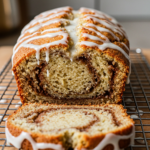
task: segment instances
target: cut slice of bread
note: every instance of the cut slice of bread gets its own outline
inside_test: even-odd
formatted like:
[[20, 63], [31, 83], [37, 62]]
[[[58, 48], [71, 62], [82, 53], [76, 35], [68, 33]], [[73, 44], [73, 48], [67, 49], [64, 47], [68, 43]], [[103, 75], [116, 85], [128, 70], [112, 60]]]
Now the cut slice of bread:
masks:
[[88, 106], [70, 105], [61, 105], [41, 104], [34, 103], [30, 104], [25, 104], [21, 107], [14, 113], [8, 118], [6, 126], [6, 133], [7, 141], [16, 147], [26, 150], [51, 149], [67, 149], [71, 148], [79, 150], [83, 149], [108, 150], [114, 150], [122, 149], [126, 147], [132, 143], [134, 139], [134, 123], [132, 119], [128, 116], [126, 112], [121, 105], [110, 104], [102, 105]]

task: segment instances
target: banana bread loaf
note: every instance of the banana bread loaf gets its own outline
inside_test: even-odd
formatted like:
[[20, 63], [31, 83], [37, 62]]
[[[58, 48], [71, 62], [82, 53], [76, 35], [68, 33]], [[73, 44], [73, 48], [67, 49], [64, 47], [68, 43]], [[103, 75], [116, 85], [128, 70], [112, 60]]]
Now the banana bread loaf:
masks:
[[86, 105], [85, 106], [75, 105], [60, 105], [29, 103], [25, 104], [21, 107], [7, 119], [6, 128], [5, 134], [6, 132], [7, 141], [19, 149], [20, 148], [24, 150], [39, 150], [37, 149], [45, 150], [49, 149], [58, 150], [62, 150], [72, 148], [78, 150], [87, 150], [91, 149], [98, 150], [119, 150], [124, 148], [133, 143], [134, 139], [134, 123], [132, 119], [127, 115], [125, 111], [121, 105], [111, 104], [90, 106]]
[[71, 7], [63, 7], [42, 13], [34, 18], [23, 30], [14, 48], [12, 58], [13, 70], [18, 87], [22, 103], [44, 102], [62, 104], [92, 104], [113, 103], [117, 103], [121, 102], [125, 84], [128, 79], [130, 73], [129, 46], [129, 42], [125, 32], [115, 19], [99, 11], [83, 8], [77, 11], [73, 11]]

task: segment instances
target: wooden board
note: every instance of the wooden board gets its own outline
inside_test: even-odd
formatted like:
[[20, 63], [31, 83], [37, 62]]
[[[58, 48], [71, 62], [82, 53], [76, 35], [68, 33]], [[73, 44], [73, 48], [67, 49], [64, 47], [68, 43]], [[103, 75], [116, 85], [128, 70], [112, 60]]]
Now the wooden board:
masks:
[[2, 69], [7, 62], [11, 57], [12, 56], [13, 48], [12, 46], [2, 46], [4, 47], [0, 47], [0, 71]]

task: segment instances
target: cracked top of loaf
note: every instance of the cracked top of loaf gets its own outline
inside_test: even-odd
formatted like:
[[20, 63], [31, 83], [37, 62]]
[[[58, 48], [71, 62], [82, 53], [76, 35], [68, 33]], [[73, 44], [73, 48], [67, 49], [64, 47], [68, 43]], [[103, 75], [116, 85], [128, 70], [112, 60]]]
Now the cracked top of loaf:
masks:
[[[125, 32], [115, 19], [102, 12], [96, 10], [85, 8], [81, 8], [77, 11], [75, 11], [70, 7], [63, 7], [44, 12], [37, 16], [28, 24], [24, 27], [18, 40], [14, 48], [12, 57], [13, 63], [13, 67], [17, 65], [20, 61], [34, 53], [36, 53], [36, 58], [39, 62], [40, 58], [40, 51], [47, 51], [46, 55], [49, 55], [48, 49], [49, 51], [53, 50], [65, 52], [67, 56], [73, 59], [77, 56], [81, 55], [84, 52], [88, 50], [96, 50], [104, 53], [122, 62], [127, 66], [129, 65], [129, 42]], [[46, 61], [48, 61], [48, 57], [46, 57]]]

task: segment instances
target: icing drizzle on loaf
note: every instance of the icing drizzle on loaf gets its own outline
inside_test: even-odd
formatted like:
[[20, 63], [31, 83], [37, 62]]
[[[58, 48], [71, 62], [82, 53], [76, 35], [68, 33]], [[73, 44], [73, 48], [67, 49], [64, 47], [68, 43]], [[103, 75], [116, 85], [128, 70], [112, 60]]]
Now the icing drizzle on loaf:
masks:
[[61, 145], [57, 144], [49, 143], [36, 143], [33, 139], [28, 133], [24, 132], [23, 132], [17, 137], [12, 136], [7, 127], [5, 128], [5, 132], [7, 140], [8, 143], [12, 143], [16, 148], [20, 149], [21, 147], [22, 142], [26, 139], [31, 143], [33, 150], [45, 149], [50, 148], [56, 150], [64, 150], [64, 149]]
[[[15, 147], [19, 149], [20, 147], [21, 149], [21, 146], [22, 142], [26, 139], [31, 143], [33, 150], [43, 149], [50, 148], [56, 150], [64, 150], [64, 149], [61, 145], [57, 144], [49, 143], [36, 143], [32, 138], [29, 133], [25, 132], [22, 132], [18, 137], [14, 137], [9, 131], [7, 127], [7, 121], [6, 124], [5, 132], [7, 140], [8, 143], [12, 143]], [[100, 150], [102, 149], [109, 144], [112, 144], [113, 145], [115, 150], [120, 150], [119, 146], [119, 142], [122, 138], [123, 140], [127, 139], [130, 139], [130, 144], [134, 144], [135, 132], [135, 128], [133, 124], [132, 127], [132, 132], [128, 135], [118, 135], [111, 133], [106, 134], [106, 136], [104, 138], [93, 150]], [[88, 149], [82, 148], [82, 150], [86, 150]], [[77, 150], [77, 148], [74, 149]]]
[[[115, 33], [116, 33], [122, 37], [126, 37], [127, 39], [127, 36], [125, 32], [115, 19], [104, 13], [92, 9], [82, 8], [78, 11], [74, 11], [69, 7], [61, 7], [63, 8], [58, 8], [53, 10], [42, 13], [39, 15], [27, 25], [23, 28], [22, 33], [17, 42], [13, 50], [12, 63], [15, 56], [15, 55], [19, 50], [21, 47], [30, 48], [36, 50], [36, 58], [39, 65], [40, 63], [40, 53], [39, 53], [41, 49], [46, 48], [46, 61], [48, 64], [49, 58], [49, 49], [51, 49], [51, 46], [60, 45], [65, 45], [67, 46], [69, 42], [69, 36], [73, 41], [73, 46], [68, 48], [68, 50], [70, 53], [70, 60], [72, 61], [74, 56], [77, 54], [77, 50], [76, 45], [82, 47], [82, 45], [84, 45], [90, 47], [96, 47], [102, 51], [108, 48], [111, 48], [119, 51], [128, 59], [130, 64], [128, 76], [127, 81], [128, 84], [129, 82], [129, 78], [131, 71], [131, 64], [130, 59], [128, 55], [125, 51], [124, 48], [128, 53], [129, 49], [128, 46], [124, 43], [120, 41], [119, 37], [114, 34]], [[47, 38], [52, 38], [56, 37], [62, 35], [62, 39], [57, 40], [52, 42], [39, 45], [31, 44], [32, 41], [35, 40]], [[124, 49], [123, 49], [119, 46], [112, 43], [108, 38], [108, 37], [103, 34], [103, 32], [106, 32], [110, 34], [115, 40], [121, 44]], [[97, 35], [93, 35], [86, 33], [82, 33], [77, 36], [77, 32], [82, 28], [84, 28], [90, 31], [95, 33]], [[56, 23], [59, 23], [66, 27], [58, 26], [60, 27], [55, 27], [41, 31], [41, 29], [45, 27]], [[92, 19], [93, 23], [85, 23], [81, 25], [78, 25], [79, 19], [81, 19], [86, 22], [87, 21]], [[96, 42], [87, 41], [80, 40], [80, 36], [88, 38], [94, 40]], [[74, 17], [73, 21], [69, 18], [72, 12]], [[100, 41], [104, 44], [97, 44], [96, 41]], [[68, 16], [67, 19], [62, 17], [60, 16]], [[96, 25], [98, 24], [96, 23], [103, 25], [103, 26]]]
[[[127, 39], [127, 36], [123, 28], [118, 26], [118, 22], [113, 18], [104, 13], [92, 9], [82, 8], [80, 10], [81, 13], [85, 13], [82, 19], [85, 20], [91, 20], [95, 23], [87, 23], [83, 24], [83, 28], [82, 26], [83, 29], [85, 24], [87, 30], [95, 32], [97, 35], [105, 38], [105, 40], [102, 40], [102, 39], [95, 36], [97, 38], [95, 38], [89, 34], [82, 34], [83, 37], [87, 37], [96, 41], [102, 41], [103, 43], [104, 44], [100, 45], [94, 42], [86, 41], [81, 41], [77, 43], [80, 45], [84, 45], [90, 47], [98, 47], [98, 49], [102, 50], [102, 51], [108, 48], [111, 48], [119, 51], [128, 59], [129, 63], [129, 71], [126, 83], [128, 84], [130, 82], [129, 78], [131, 73], [131, 62], [128, 54], [120, 47], [119, 46], [112, 43], [109, 40], [106, 36], [102, 35], [101, 35], [100, 31], [108, 32], [109, 33], [119, 42], [120, 42], [120, 40], [112, 31], [116, 32], [117, 33], [121, 35], [121, 36], [125, 36]], [[128, 52], [129, 50], [129, 49], [127, 45], [125, 43], [121, 42], [121, 43], [125, 48]], [[101, 27], [97, 25], [94, 25], [97, 23], [101, 24], [110, 29], [109, 30], [103, 27]], [[93, 27], [97, 29], [99, 31], [97, 31], [90, 27]], [[86, 13], [92, 13], [90, 12], [95, 13], [92, 15]], [[105, 18], [105, 20], [102, 20], [98, 18]]]
[[[130, 139], [130, 144], [132, 145], [134, 144], [135, 132], [135, 127], [136, 126], [132, 125], [132, 130], [131, 134], [127, 135], [120, 135], [122, 136], [111, 133], [107, 134], [105, 137], [93, 150], [102, 150], [106, 145], [111, 144], [113, 145], [114, 149], [115, 150], [120, 150], [119, 143], [120, 140]], [[84, 148], [81, 150], [86, 150], [88, 149], [84, 149]]]

